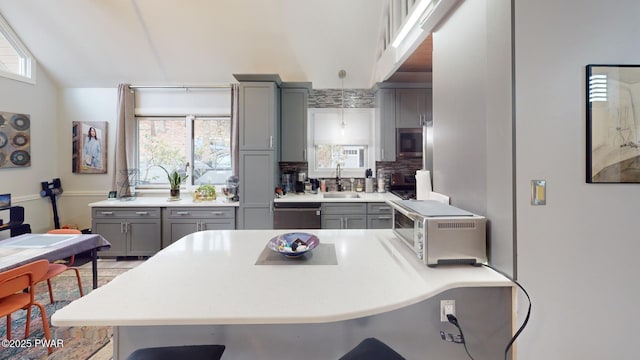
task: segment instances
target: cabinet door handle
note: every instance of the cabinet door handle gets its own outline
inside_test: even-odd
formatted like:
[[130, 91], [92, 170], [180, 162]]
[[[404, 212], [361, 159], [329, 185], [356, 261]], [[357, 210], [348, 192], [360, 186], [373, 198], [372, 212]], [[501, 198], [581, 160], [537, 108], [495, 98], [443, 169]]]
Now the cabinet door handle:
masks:
[[206, 229], [206, 223], [202, 222], [200, 224], [200, 231], [205, 231]]
[[196, 232], [200, 231], [200, 223], [198, 222], [196, 222]]
[[120, 223], [121, 227], [121, 233], [122, 233], [126, 232], [124, 230], [124, 223]]
[[303, 160], [306, 161], [307, 159], [307, 153], [306, 149], [303, 149]]
[[269, 147], [272, 148], [273, 148], [273, 136], [270, 136], [269, 139]]
[[176, 214], [179, 215], [188, 215], [191, 214], [187, 211], [177, 211]]
[[384, 160], [385, 160], [384, 152], [384, 148], [381, 148], [381, 159]]
[[136, 213], [136, 215], [148, 215], [148, 212], [146, 211], [139, 211], [134, 213]]
[[100, 212], [101, 214], [102, 215], [108, 215], [106, 216], [110, 215], [113, 215], [113, 212], [111, 211], [104, 211]]

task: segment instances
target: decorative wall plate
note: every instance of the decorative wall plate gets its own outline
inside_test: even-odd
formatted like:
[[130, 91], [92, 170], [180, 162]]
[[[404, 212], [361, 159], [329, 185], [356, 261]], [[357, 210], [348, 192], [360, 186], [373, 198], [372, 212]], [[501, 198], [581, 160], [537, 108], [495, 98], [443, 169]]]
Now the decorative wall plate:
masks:
[[6, 112], [0, 112], [0, 168], [19, 167], [30, 166], [30, 116], [27, 114], [22, 114]]

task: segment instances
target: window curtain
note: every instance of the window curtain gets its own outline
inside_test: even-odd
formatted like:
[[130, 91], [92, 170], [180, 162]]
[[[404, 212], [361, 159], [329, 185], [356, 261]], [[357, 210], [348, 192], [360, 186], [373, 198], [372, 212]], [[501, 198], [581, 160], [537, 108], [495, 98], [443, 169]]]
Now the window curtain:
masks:
[[112, 178], [112, 186], [113, 190], [117, 191], [117, 197], [128, 197], [132, 196], [131, 189], [134, 179], [132, 175], [135, 175], [135, 160], [134, 156], [135, 146], [135, 117], [134, 113], [135, 103], [134, 94], [129, 84], [119, 84], [118, 89], [116, 137], [115, 142], [114, 170]]
[[239, 84], [231, 84], [231, 144], [232, 174], [237, 177], [239, 173]]

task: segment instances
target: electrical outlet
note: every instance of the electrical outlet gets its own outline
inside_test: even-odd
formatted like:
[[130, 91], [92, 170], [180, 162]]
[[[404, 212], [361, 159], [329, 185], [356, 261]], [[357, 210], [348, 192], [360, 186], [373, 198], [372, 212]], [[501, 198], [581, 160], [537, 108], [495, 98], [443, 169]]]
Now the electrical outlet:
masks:
[[455, 300], [441, 300], [440, 314], [441, 316], [441, 322], [448, 322], [447, 315], [451, 314], [455, 316]]

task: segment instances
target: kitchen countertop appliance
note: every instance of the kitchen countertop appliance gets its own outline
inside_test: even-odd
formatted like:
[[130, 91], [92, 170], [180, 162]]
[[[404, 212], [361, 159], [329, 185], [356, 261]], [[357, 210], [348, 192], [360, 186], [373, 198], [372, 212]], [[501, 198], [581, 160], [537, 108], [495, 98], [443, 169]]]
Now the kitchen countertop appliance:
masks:
[[487, 263], [486, 246], [486, 218], [476, 215], [464, 210], [434, 200], [399, 200], [389, 202], [393, 209], [393, 231], [401, 241], [410, 247], [419, 259], [429, 266], [433, 266], [449, 264], [472, 264]]
[[301, 194], [305, 193], [305, 183], [307, 179], [307, 176], [305, 172], [297, 172], [297, 177], [294, 188], [295, 193]]
[[321, 218], [320, 214], [321, 202], [274, 202], [273, 229], [321, 229]]
[[396, 173], [391, 175], [390, 188], [390, 192], [404, 200], [412, 199], [416, 199], [416, 181], [415, 176], [411, 175], [404, 175]]

